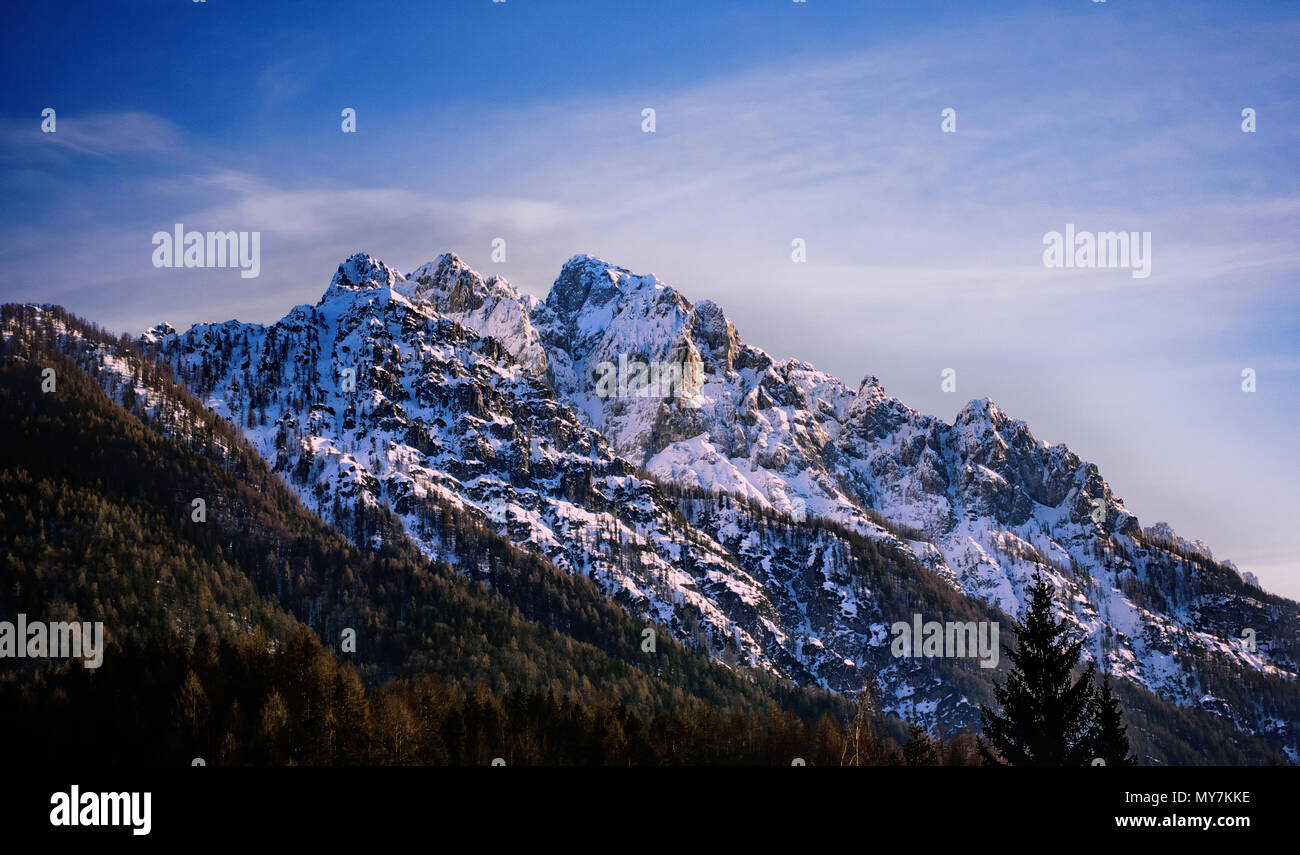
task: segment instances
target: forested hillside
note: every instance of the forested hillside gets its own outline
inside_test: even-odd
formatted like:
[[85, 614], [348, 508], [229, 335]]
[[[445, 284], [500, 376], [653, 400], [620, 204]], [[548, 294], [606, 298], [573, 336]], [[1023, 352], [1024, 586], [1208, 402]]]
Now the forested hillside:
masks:
[[[175, 637], [187, 642], [202, 634], [234, 640], [256, 632], [274, 646], [305, 623], [373, 687], [399, 676], [435, 675], [465, 688], [478, 686], [493, 693], [548, 691], [592, 700], [613, 698], [644, 715], [702, 700], [720, 709], [774, 710], [779, 703], [811, 717], [848, 708], [828, 694], [799, 690], [765, 675], [728, 669], [656, 632], [653, 652], [644, 650], [646, 627], [603, 597], [588, 581], [556, 571], [537, 556], [516, 549], [493, 533], [449, 514], [445, 523], [466, 552], [484, 561], [498, 587], [469, 579], [444, 564], [426, 561], [406, 543], [394, 518], [378, 510], [357, 522], [381, 534], [378, 548], [364, 553], [303, 508], [230, 427], [197, 405], [156, 366], [125, 356], [107, 357], [132, 380], [122, 404], [109, 399], [89, 372], [104, 370], [105, 350], [120, 343], [58, 310], [6, 307], [4, 352], [0, 370], [0, 418], [6, 439], [0, 452], [0, 530], [5, 544], [0, 606], [4, 614], [105, 621], [106, 637], [120, 645]], [[55, 392], [41, 391], [44, 369], [55, 369]], [[192, 499], [206, 502], [205, 522], [194, 522]], [[342, 630], [355, 629], [355, 651], [344, 652]]]

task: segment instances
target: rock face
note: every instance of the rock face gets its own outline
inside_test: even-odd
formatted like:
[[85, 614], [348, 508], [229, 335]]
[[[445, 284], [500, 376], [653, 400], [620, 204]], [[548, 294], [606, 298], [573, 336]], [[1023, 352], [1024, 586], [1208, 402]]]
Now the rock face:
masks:
[[533, 298], [522, 295], [505, 280], [493, 275], [485, 280], [453, 254], [448, 253], [416, 269], [398, 288], [406, 297], [429, 303], [438, 313], [482, 334], [495, 338], [505, 346], [512, 358], [535, 376], [545, 376], [547, 359], [538, 334], [530, 319], [531, 308], [538, 302]]
[[[1094, 467], [1062, 446], [1049, 446], [987, 400], [970, 402], [951, 424], [909, 409], [869, 376], [855, 389], [799, 360], [777, 361], [743, 341], [718, 304], [692, 302], [664, 282], [580, 254], [567, 261], [544, 302], [522, 294], [500, 277], [483, 278], [449, 253], [406, 276], [360, 253], [342, 263], [318, 304], [297, 307], [275, 325], [200, 324], [181, 334], [162, 324], [142, 337], [210, 407], [236, 423], [313, 508], [343, 528], [355, 502], [389, 503], [425, 553], [443, 556], [433, 506], [460, 507], [575, 573], [591, 574], [618, 601], [729, 661], [742, 661], [838, 691], [856, 691], [868, 665], [885, 685], [885, 706], [911, 718], [952, 727], [974, 724], [976, 687], [964, 696], [923, 669], [889, 658], [887, 632], [893, 621], [912, 619], [906, 598], [884, 593], [892, 574], [963, 595], [985, 614], [1019, 614], [1032, 576], [1042, 573], [1058, 589], [1060, 608], [1088, 639], [1088, 654], [1114, 674], [1185, 706], [1199, 706], [1294, 749], [1297, 605], [1264, 593], [1198, 542], [1181, 540], [1164, 523], [1144, 531]], [[700, 372], [685, 394], [668, 384], [604, 382], [639, 371], [643, 380], [666, 366], [696, 366]], [[1286, 709], [1265, 706], [1244, 689], [1260, 679], [1288, 695]], [[1242, 639], [1242, 628], [1255, 629], [1255, 650]]]

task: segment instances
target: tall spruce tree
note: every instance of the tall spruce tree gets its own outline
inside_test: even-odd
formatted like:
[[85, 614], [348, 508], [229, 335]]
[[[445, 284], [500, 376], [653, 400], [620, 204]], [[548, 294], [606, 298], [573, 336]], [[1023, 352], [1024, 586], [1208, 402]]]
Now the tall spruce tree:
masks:
[[903, 755], [905, 766], [939, 766], [939, 757], [935, 744], [924, 727], [914, 723], [910, 725], [910, 738], [903, 748]]
[[1076, 681], [1073, 677], [1085, 641], [1070, 641], [1066, 621], [1053, 618], [1051, 585], [1040, 576], [1035, 576], [1024, 621], [1016, 625], [1018, 646], [1007, 652], [1013, 666], [1004, 684], [994, 683], [994, 697], [1002, 709], [1001, 715], [981, 705], [983, 737], [979, 742], [980, 754], [986, 764], [1024, 766], [1050, 766], [1083, 765], [1091, 761], [1094, 736], [1094, 669], [1090, 663]]
[[1102, 682], [1100, 690], [1094, 693], [1093, 704], [1093, 727], [1090, 739], [1091, 743], [1091, 757], [1103, 759], [1106, 765], [1115, 766], [1137, 766], [1136, 758], [1130, 755], [1130, 745], [1118, 700], [1112, 692], [1108, 674]]

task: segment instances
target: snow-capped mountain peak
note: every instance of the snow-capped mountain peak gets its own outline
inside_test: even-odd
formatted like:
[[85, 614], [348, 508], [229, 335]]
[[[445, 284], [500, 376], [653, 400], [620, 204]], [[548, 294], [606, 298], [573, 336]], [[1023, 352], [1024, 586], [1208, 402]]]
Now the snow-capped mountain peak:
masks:
[[385, 288], [391, 289], [406, 278], [399, 271], [386, 265], [366, 252], [358, 252], [340, 264], [320, 302], [326, 302], [342, 293], [375, 290]]
[[[1010, 614], [1020, 613], [1030, 581], [1041, 573], [1058, 588], [1060, 608], [1108, 671], [1186, 705], [1196, 705], [1211, 672], [1295, 675], [1291, 640], [1248, 651], [1236, 640], [1240, 626], [1267, 627], [1280, 620], [1264, 594], [1197, 545], [1159, 527], [1145, 533], [1093, 465], [1061, 445], [1046, 444], [988, 399], [970, 401], [951, 423], [911, 410], [868, 375], [856, 389], [798, 359], [777, 360], [744, 341], [718, 304], [691, 301], [671, 285], [584, 254], [568, 259], [543, 302], [447, 253], [404, 276], [367, 254], [354, 255], [339, 267], [320, 305], [295, 309], [276, 325], [200, 325], [181, 335], [161, 326], [145, 336], [218, 412], [245, 428], [251, 440], [322, 514], [347, 526], [349, 502], [387, 502], [423, 550], [440, 554], [433, 500], [452, 503], [574, 572], [589, 574], [626, 606], [703, 643], [784, 675], [849, 692], [862, 685], [858, 665], [880, 655], [872, 646], [892, 620], [911, 620], [873, 601], [846, 546], [825, 530], [794, 552], [769, 536], [757, 510], [690, 500], [674, 508], [636, 467], [677, 488], [730, 493], [795, 523], [822, 517], [935, 575], [941, 583]], [[950, 697], [943, 712], [920, 710], [914, 671], [890, 666], [881, 675], [913, 718], [969, 722], [971, 710]], [[637, 387], [630, 379], [698, 365], [698, 383]], [[1259, 723], [1259, 710], [1237, 709], [1244, 723]], [[345, 389], [339, 377], [354, 369], [356, 389]]]

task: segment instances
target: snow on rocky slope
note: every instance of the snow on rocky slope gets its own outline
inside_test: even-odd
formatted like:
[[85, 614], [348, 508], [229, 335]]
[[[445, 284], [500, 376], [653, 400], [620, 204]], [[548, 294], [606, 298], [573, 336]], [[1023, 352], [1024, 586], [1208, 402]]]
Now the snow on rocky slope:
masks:
[[[906, 567], [1009, 614], [1019, 614], [1030, 579], [1041, 572], [1058, 588], [1060, 607], [1089, 639], [1089, 654], [1111, 672], [1185, 706], [1197, 706], [1293, 745], [1298, 722], [1274, 715], [1245, 688], [1258, 680], [1293, 686], [1299, 626], [1296, 604], [1265, 593], [1198, 542], [1183, 540], [1161, 523], [1144, 531], [1094, 467], [1062, 446], [1048, 446], [987, 400], [970, 402], [951, 424], [909, 409], [869, 376], [855, 389], [799, 360], [777, 361], [745, 342], [717, 304], [691, 301], [668, 284], [583, 255], [566, 262], [545, 301], [521, 294], [503, 278], [480, 276], [448, 253], [407, 276], [362, 253], [342, 263], [317, 305], [296, 307], [277, 324], [200, 324], [181, 334], [162, 324], [143, 337], [212, 409], [236, 423], [316, 511], [340, 523], [354, 502], [387, 502], [427, 554], [441, 555], [434, 505], [460, 507], [572, 571], [592, 575], [615, 599], [715, 653], [838, 690], [856, 690], [864, 662], [880, 673], [894, 708], [934, 722], [972, 723], [973, 705], [880, 656], [889, 624], [912, 619], [906, 599], [879, 597], [848, 534], [905, 558]], [[701, 500], [700, 491], [723, 491], [747, 501]], [[781, 534], [772, 514], [799, 533]], [[658, 368], [678, 382], [654, 383]]]

